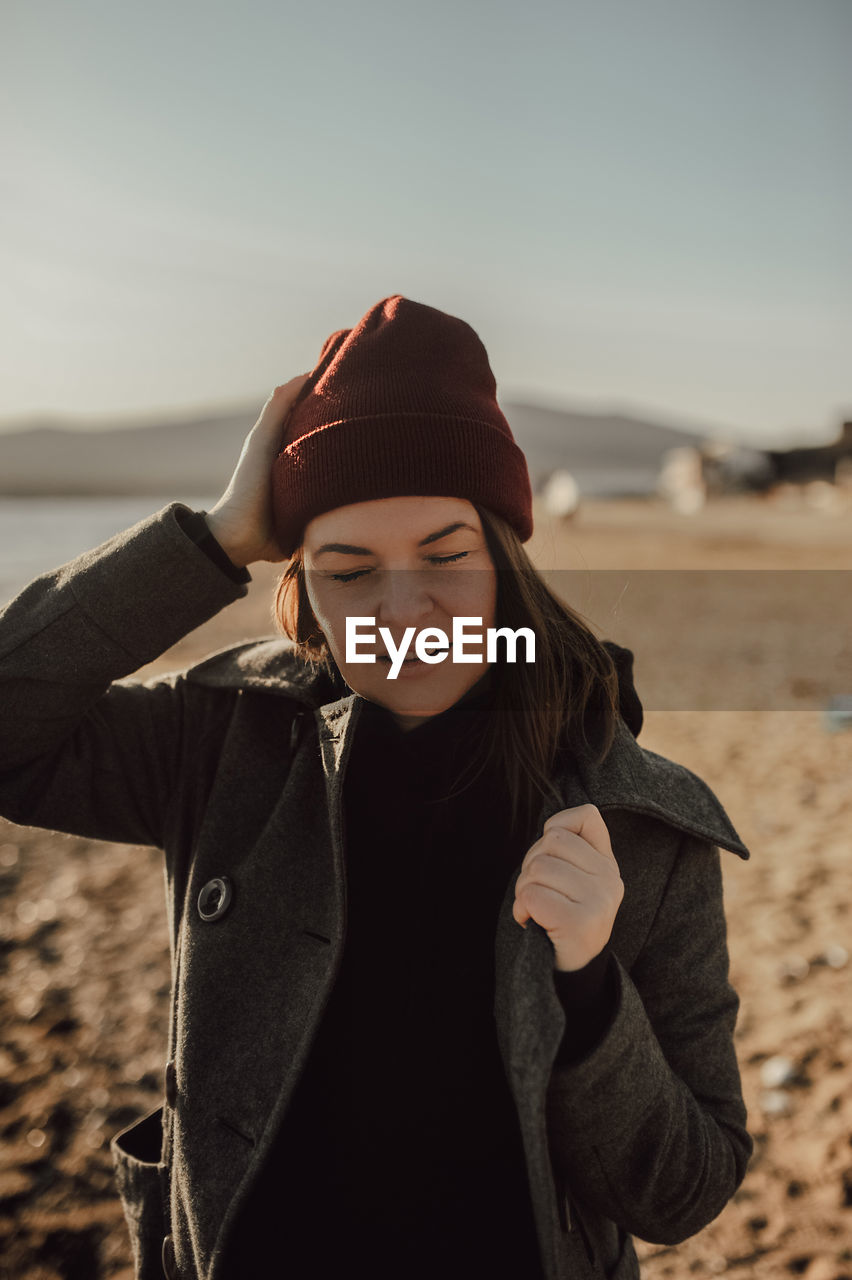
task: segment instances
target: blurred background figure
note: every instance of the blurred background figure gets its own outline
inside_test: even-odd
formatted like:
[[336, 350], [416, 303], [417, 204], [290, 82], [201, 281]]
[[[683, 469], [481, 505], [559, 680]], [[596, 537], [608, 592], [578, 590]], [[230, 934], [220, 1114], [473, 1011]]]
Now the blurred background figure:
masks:
[[701, 510], [706, 501], [707, 489], [704, 478], [701, 453], [698, 448], [690, 446], [680, 446], [665, 452], [658, 479], [658, 492], [678, 513], [689, 515]]
[[549, 516], [561, 522], [569, 521], [577, 514], [580, 504], [580, 489], [573, 475], [568, 470], [556, 469], [546, 480], [542, 490], [542, 499], [545, 510]]
[[755, 492], [763, 491], [773, 483], [775, 472], [767, 453], [758, 449], [745, 447], [726, 440], [711, 440], [706, 443], [702, 452], [702, 475], [708, 491], [712, 494]]

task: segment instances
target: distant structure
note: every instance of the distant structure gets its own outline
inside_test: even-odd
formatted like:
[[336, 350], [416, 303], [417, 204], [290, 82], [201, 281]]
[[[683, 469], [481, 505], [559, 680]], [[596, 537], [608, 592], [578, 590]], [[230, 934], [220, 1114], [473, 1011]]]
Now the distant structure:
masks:
[[813, 504], [831, 508], [830, 498], [837, 488], [852, 489], [852, 420], [843, 423], [838, 439], [825, 445], [793, 448], [785, 450], [761, 450], [740, 446], [723, 439], [708, 438], [695, 447], [686, 446], [668, 450], [663, 456], [658, 476], [657, 492], [677, 510], [685, 514], [692, 514], [700, 510], [710, 496], [749, 492], [772, 495], [802, 488]]
[[766, 451], [740, 446], [723, 440], [710, 440], [703, 445], [701, 453], [703, 473], [709, 493], [765, 492], [775, 481], [775, 469]]
[[564, 469], [557, 469], [551, 472], [542, 489], [542, 499], [548, 515], [564, 522], [573, 519], [580, 507], [580, 488], [573, 474]]
[[838, 439], [823, 446], [794, 448], [784, 451], [767, 451], [767, 456], [775, 470], [774, 482], [802, 483], [814, 480], [824, 480], [834, 483], [838, 481], [838, 469], [841, 481], [852, 460], [852, 421], [845, 421]]

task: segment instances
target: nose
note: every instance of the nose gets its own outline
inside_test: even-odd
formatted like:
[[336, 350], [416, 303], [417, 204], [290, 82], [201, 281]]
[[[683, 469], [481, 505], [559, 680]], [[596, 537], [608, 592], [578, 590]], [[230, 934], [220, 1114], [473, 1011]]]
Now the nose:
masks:
[[420, 628], [434, 611], [434, 602], [427, 579], [427, 575], [422, 569], [390, 570], [385, 574], [378, 595], [375, 614], [378, 625], [389, 628], [397, 641], [401, 640], [404, 630], [411, 625]]

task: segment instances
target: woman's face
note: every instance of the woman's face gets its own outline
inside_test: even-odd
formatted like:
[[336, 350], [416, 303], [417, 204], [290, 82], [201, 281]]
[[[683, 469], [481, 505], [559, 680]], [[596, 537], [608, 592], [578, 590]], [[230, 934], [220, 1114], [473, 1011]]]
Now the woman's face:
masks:
[[[485, 630], [496, 625], [497, 576], [478, 514], [468, 500], [446, 497], [400, 496], [345, 505], [317, 516], [306, 526], [302, 548], [307, 592], [315, 616], [343, 678], [354, 692], [388, 709], [406, 730], [454, 705], [486, 672]], [[440, 628], [452, 643], [453, 617], [482, 619], [465, 625], [467, 635], [464, 652], [475, 661], [452, 662], [452, 649], [440, 663], [428, 664], [415, 658], [414, 640], [423, 628]], [[374, 663], [346, 662], [346, 618], [376, 619], [371, 623], [358, 623], [361, 636], [356, 652], [377, 655]], [[415, 629], [405, 656], [416, 660], [403, 666], [395, 679], [389, 678], [390, 658], [410, 627]], [[383, 626], [390, 634], [394, 647], [387, 646], [379, 631]], [[472, 643], [469, 637], [483, 633], [483, 642]]]

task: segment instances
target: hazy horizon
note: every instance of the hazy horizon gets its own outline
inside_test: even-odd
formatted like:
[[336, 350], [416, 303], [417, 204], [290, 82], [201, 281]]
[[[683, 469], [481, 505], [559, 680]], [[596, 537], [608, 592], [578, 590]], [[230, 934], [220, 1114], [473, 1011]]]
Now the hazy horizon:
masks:
[[[512, 400], [500, 393], [498, 387], [498, 403], [505, 409], [521, 404], [558, 412], [631, 419], [729, 441], [749, 447], [768, 449], [794, 447], [798, 444], [819, 444], [834, 441], [840, 433], [843, 419], [839, 417], [822, 432], [815, 427], [809, 432], [792, 428], [787, 432], [737, 430], [725, 424], [710, 422], [696, 414], [678, 414], [626, 403], [602, 401], [554, 403], [538, 397], [524, 401]], [[172, 410], [155, 408], [117, 415], [87, 415], [33, 414], [0, 421], [0, 435], [46, 428], [71, 431], [110, 431], [162, 426], [166, 423], [181, 424], [210, 419], [245, 416], [246, 432], [255, 420], [265, 398], [262, 394], [253, 401], [239, 401], [180, 406]], [[852, 418], [852, 409], [846, 417]]]

